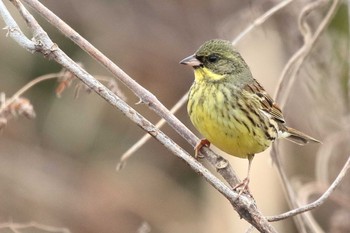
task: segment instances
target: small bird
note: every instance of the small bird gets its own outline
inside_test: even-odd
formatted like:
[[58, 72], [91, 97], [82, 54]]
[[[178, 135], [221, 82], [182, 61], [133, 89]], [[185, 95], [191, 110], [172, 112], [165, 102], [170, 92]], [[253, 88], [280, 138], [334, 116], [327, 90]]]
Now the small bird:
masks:
[[280, 109], [260, 84], [254, 79], [248, 66], [239, 53], [233, 46], [230, 41], [215, 39], [206, 42], [192, 55], [182, 60], [179, 64], [190, 65], [194, 70], [195, 80], [190, 89], [187, 108], [191, 121], [195, 127], [205, 138], [198, 143], [195, 148], [195, 157], [197, 157], [199, 150], [204, 146], [209, 146], [211, 143], [221, 150], [231, 155], [241, 158], [248, 158], [248, 170], [247, 177], [239, 184], [233, 188], [242, 187], [241, 191], [248, 189], [249, 177], [251, 165], [254, 155], [267, 149], [275, 139], [284, 138], [300, 145], [304, 145], [310, 142], [314, 142], [319, 143], [320, 141], [294, 129], [286, 126], [284, 118]]

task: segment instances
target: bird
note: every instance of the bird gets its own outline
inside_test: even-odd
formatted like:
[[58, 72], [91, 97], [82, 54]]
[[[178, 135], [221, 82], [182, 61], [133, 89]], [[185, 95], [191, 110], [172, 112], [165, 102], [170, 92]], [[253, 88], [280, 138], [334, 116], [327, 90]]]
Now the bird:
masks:
[[180, 61], [180, 64], [191, 66], [194, 70], [194, 81], [190, 89], [188, 97], [187, 110], [191, 121], [194, 126], [204, 138], [199, 141], [195, 147], [195, 156], [197, 159], [199, 150], [204, 146], [214, 145], [221, 150], [236, 157], [248, 159], [248, 170], [246, 178], [240, 183], [236, 185], [233, 189], [241, 188], [241, 192], [248, 189], [249, 179], [252, 161], [255, 154], [265, 151], [276, 139], [284, 138], [299, 145], [304, 145], [310, 142], [320, 143], [320, 141], [297, 130], [285, 125], [285, 120], [281, 110], [270, 96], [253, 76], [247, 64], [240, 54], [230, 41], [219, 39], [215, 39], [207, 41], [201, 45], [197, 51], [193, 54]]

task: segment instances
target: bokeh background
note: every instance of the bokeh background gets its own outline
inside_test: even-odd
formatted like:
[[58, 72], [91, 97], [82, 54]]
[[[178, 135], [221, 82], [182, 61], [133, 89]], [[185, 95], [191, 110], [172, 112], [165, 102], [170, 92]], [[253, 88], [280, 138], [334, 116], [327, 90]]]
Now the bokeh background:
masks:
[[[189, 232], [245, 232], [250, 226], [242, 220], [223, 197], [185, 164], [152, 139], [131, 158], [124, 169], [117, 173], [116, 166], [122, 154], [142, 136], [144, 132], [94, 93], [81, 93], [78, 98], [74, 99], [74, 85], [63, 92], [60, 99], [55, 95], [56, 81], [46, 81], [31, 88], [24, 96], [30, 100], [36, 112], [36, 118], [32, 120], [21, 117], [11, 119], [0, 134], [0, 222], [35, 222], [48, 225], [67, 228], [72, 232], [162, 233]], [[116, 0], [85, 1], [80, 0], [43, 0], [44, 4], [104, 53], [139, 83], [156, 95], [169, 109], [187, 92], [193, 80], [192, 70], [178, 64], [181, 59], [191, 54], [206, 40], [216, 38], [232, 40], [258, 17], [280, 1], [269, 0], [232, 1], [226, 0], [161, 1], [157, 0], [134, 1]], [[284, 141], [279, 143], [278, 148], [285, 169], [300, 203], [308, 203], [322, 193], [338, 173], [350, 152], [349, 101], [349, 77], [348, 16], [346, 3], [338, 10], [330, 25], [322, 35], [301, 68], [283, 109], [288, 124], [324, 141], [322, 145], [311, 145], [300, 147]], [[251, 68], [254, 75], [272, 96], [283, 68], [287, 61], [303, 42], [298, 29], [298, 16], [308, 1], [294, 1], [238, 43], [237, 47]], [[31, 80], [41, 75], [59, 72], [62, 67], [38, 54], [30, 54], [7, 37], [5, 29], [0, 35], [0, 91], [9, 97]], [[265, 215], [276, 215], [289, 209], [278, 174], [267, 151], [256, 156], [253, 164], [250, 187], [258, 206]], [[325, 205], [306, 216], [311, 232], [349, 232], [349, 202], [350, 180], [348, 176], [339, 189]], [[73, 59], [82, 63], [91, 74], [110, 76], [102, 67], [33, 12], [55, 43]], [[153, 122], [157, 122], [159, 117], [142, 105], [134, 105], [139, 100], [120, 83], [119, 88], [127, 98], [127, 102]], [[280, 232], [297, 232], [301, 229], [290, 219], [273, 224]], [[320, 22], [330, 4], [326, 4], [310, 15], [309, 20], [313, 31]], [[226, 156], [241, 178], [246, 175], [247, 161]], [[164, 131], [191, 154], [193, 149], [169, 127], [165, 126]], [[184, 106], [176, 115], [193, 131]], [[25, 31], [25, 25], [14, 8], [6, 1], [7, 5]], [[6, 228], [1, 228], [0, 232], [12, 232]], [[34, 232], [33, 228], [25, 232]], [[1, 21], [1, 28], [6, 25]]]

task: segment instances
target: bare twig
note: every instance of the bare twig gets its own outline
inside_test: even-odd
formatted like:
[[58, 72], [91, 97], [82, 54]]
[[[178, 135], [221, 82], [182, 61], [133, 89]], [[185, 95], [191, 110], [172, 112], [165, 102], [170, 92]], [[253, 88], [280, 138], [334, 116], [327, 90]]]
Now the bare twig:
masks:
[[256, 27], [261, 25], [273, 15], [277, 12], [282, 9], [293, 1], [294, 0], [284, 0], [273, 7], [267, 11], [262, 15], [256, 19], [244, 30], [232, 41], [232, 44], [235, 45], [244, 37]]
[[[135, 123], [163, 144], [164, 146], [178, 157], [183, 160], [195, 171], [200, 174], [216, 189], [227, 198], [238, 213], [261, 232], [276, 232], [273, 228], [262, 215], [257, 208], [255, 204], [254, 199], [249, 196], [243, 195], [240, 196], [211, 173], [200, 163], [189, 155], [189, 154], [176, 144], [168, 137], [111, 91], [95, 79], [81, 67], [72, 60], [52, 42], [46, 33], [40, 26], [34, 18], [18, 0], [11, 0], [18, 9], [34, 36], [37, 51], [43, 54], [48, 58], [56, 61], [68, 70], [109, 103], [119, 109], [125, 115]], [[158, 102], [153, 95], [142, 98], [141, 99], [151, 107]], [[177, 120], [173, 123], [179, 122], [176, 126], [181, 127], [185, 127], [175, 117], [170, 115]], [[136, 82], [125, 74], [124, 78], [128, 77], [127, 81], [131, 83]], [[192, 137], [189, 141], [194, 142], [196, 137]], [[5, 7], [0, 0], [0, 8]], [[143, 92], [138, 94], [144, 94]]]
[[[294, 0], [285, 0], [276, 5], [262, 15], [256, 19], [231, 42], [234, 46], [238, 44], [238, 42], [242, 40], [245, 36], [255, 28], [261, 25], [267, 21], [270, 17], [293, 1]], [[123, 168], [126, 162], [132, 155], [134, 153], [146, 143], [151, 137], [147, 134], [146, 134], [139, 140], [130, 148], [122, 155], [120, 161], [117, 166], [117, 170], [119, 170]], [[188, 95], [188, 91], [170, 110], [171, 113], [174, 114], [186, 103]], [[159, 128], [163, 126], [166, 121], [162, 118], [155, 126]]]
[[[298, 190], [298, 194], [300, 202], [303, 205], [307, 205], [311, 197], [312, 199], [317, 193], [320, 197], [324, 194], [325, 190], [327, 190], [332, 183], [329, 185], [327, 185], [321, 181], [312, 181], [305, 184]], [[350, 209], [350, 197], [347, 192], [343, 190], [340, 187], [335, 190], [332, 193], [328, 198], [327, 201], [330, 201], [335, 204], [345, 209]], [[345, 188], [347, 183], [342, 183]], [[344, 182], [345, 178], [345, 176], [342, 181], [340, 182]]]
[[340, 0], [334, 0], [329, 8], [327, 13], [312, 36], [309, 26], [306, 21], [306, 19], [310, 12], [323, 5], [329, 1], [321, 0], [309, 3], [303, 10], [300, 16], [299, 23], [299, 27], [302, 34], [304, 38], [304, 43], [302, 47], [296, 52], [288, 62], [284, 68], [280, 77], [275, 94], [275, 99], [278, 103], [281, 108], [283, 107], [295, 80], [298, 72], [303, 62], [311, 52], [315, 44], [320, 37], [320, 36], [329, 24], [331, 20], [336, 12], [341, 2]]
[[0, 223], [0, 229], [5, 229], [7, 228], [13, 231], [13, 232], [20, 233], [22, 229], [23, 230], [30, 228], [40, 229], [40, 231], [52, 232], [59, 233], [70, 233], [70, 231], [68, 229], [60, 227], [56, 227], [40, 224], [35, 222], [23, 223], [17, 223], [9, 222], [7, 223]]
[[43, 81], [53, 79], [60, 77], [60, 73], [50, 73], [52, 74], [48, 74], [41, 76], [40, 76], [34, 79], [28, 83], [19, 90], [10, 98], [3, 103], [0, 107], [0, 115], [6, 109], [17, 99], [27, 91], [35, 85]]
[[21, 97], [23, 94], [35, 85], [46, 80], [55, 79], [60, 77], [61, 73], [53, 73], [37, 77], [28, 83], [19, 90], [10, 98], [6, 99], [5, 93], [1, 93], [0, 110], [0, 132], [7, 124], [9, 119], [14, 117], [23, 115], [28, 118], [31, 119], [35, 118], [36, 115], [33, 107], [28, 99]]
[[0, 13], [2, 16], [4, 21], [7, 26], [3, 29], [7, 30], [9, 32], [5, 35], [9, 36], [8, 35], [13, 39], [20, 45], [26, 49], [31, 52], [35, 51], [35, 43], [31, 41], [31, 40], [24, 36], [23, 32], [21, 31], [16, 22], [12, 19], [11, 15], [7, 9], [1, 1]]
[[[121, 156], [119, 163], [118, 163], [116, 168], [117, 170], [121, 170], [125, 165], [127, 160], [143, 145], [152, 137], [148, 134], [146, 134], [140, 139], [130, 148]], [[175, 114], [185, 103], [187, 101], [188, 93], [187, 93], [171, 108], [170, 112], [173, 114]], [[155, 125], [157, 128], [161, 128], [166, 122], [163, 118]]]
[[322, 196], [315, 201], [309, 204], [304, 206], [287, 212], [276, 216], [267, 217], [268, 221], [272, 222], [273, 221], [277, 221], [291, 217], [296, 215], [316, 208], [323, 204], [336, 189], [340, 184], [343, 179], [347, 173], [350, 167], [350, 155], [347, 161], [340, 172], [337, 177], [331, 185], [327, 190], [327, 191], [322, 194]]
[[348, 97], [350, 97], [350, 67], [349, 69], [350, 65], [350, 41], [349, 43], [350, 39], [350, 0], [347, 0], [347, 4], [348, 10], [347, 14], [348, 18], [348, 23], [347, 21], [348, 25], [348, 82], [347, 86], [348, 90]]
[[[23, 94], [34, 86], [44, 81], [55, 79], [59, 79], [59, 84], [56, 90], [56, 94], [59, 98], [61, 94], [69, 85], [72, 81], [76, 80], [73, 74], [68, 71], [63, 69], [63, 70], [57, 73], [52, 73], [40, 76], [32, 80], [20, 89], [14, 94], [10, 98], [6, 99], [5, 93], [0, 93], [0, 132], [7, 124], [9, 119], [22, 115], [30, 119], [35, 118], [35, 113], [34, 108], [30, 102], [27, 98], [21, 97]], [[112, 91], [117, 94], [122, 98], [126, 98], [120, 90], [119, 90], [115, 80], [110, 77], [97, 75], [96, 79], [100, 81], [105, 82], [112, 87]], [[78, 90], [84, 84], [80, 83], [76, 85], [76, 97]]]
[[[280, 95], [284, 92], [281, 91], [282, 87], [283, 89], [284, 83], [288, 83], [292, 72], [296, 70], [296, 68], [297, 64], [301, 65], [300, 60], [303, 55], [304, 55], [306, 50], [311, 48], [310, 47], [311, 41], [312, 33], [310, 27], [307, 23], [306, 19], [310, 12], [321, 6], [321, 5], [325, 3], [323, 0], [317, 0], [319, 1], [311, 2], [305, 6], [300, 14], [299, 19], [299, 30], [303, 38], [304, 43], [302, 47], [301, 46], [288, 61], [283, 70], [279, 79], [275, 93], [275, 100], [279, 102], [278, 99]], [[280, 103], [280, 106], [282, 106]]]
[[[126, 101], [127, 99], [127, 98], [119, 87], [119, 86], [116, 81], [116, 80], [109, 76], [99, 75], [94, 75], [95, 79], [101, 82], [101, 83], [105, 83], [106, 87], [123, 100]], [[91, 91], [91, 89], [82, 83], [78, 83], [75, 87], [75, 98], [78, 98], [80, 91], [84, 86], [85, 88], [85, 90], [90, 93]], [[148, 133], [147, 135], [149, 135]]]
[[142, 221], [142, 223], [139, 228], [138, 228], [136, 233], [149, 233], [151, 232], [151, 228], [149, 224], [148, 223], [144, 221], [143, 223]]
[[247, 229], [245, 233], [249, 233], [253, 232], [254, 228], [251, 224]]

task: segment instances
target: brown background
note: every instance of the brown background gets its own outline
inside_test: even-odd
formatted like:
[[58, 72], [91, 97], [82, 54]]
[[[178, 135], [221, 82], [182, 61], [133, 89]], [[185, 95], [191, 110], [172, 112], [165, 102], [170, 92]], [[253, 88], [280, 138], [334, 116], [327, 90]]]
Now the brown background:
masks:
[[[144, 146], [129, 161], [124, 170], [116, 173], [115, 168], [121, 155], [145, 133], [95, 94], [81, 93], [78, 99], [74, 99], [73, 87], [65, 91], [60, 99], [56, 97], [54, 91], [57, 86], [56, 81], [47, 81], [34, 87], [23, 96], [32, 101], [37, 117], [32, 121], [22, 117], [10, 121], [0, 136], [0, 222], [26, 222], [31, 221], [54, 226], [66, 227], [75, 233], [102, 232], [136, 232], [146, 221], [152, 233], [201, 232], [245, 232], [249, 225], [237, 215], [227, 201], [184, 163], [174, 156], [153, 139]], [[157, 96], [169, 109], [187, 92], [193, 80], [192, 70], [177, 63], [183, 58], [193, 53], [204, 41], [214, 38], [222, 38], [231, 40], [255, 19], [274, 5], [278, 1], [162, 1], [158, 0], [136, 1], [92, 1], [46, 0], [42, 2], [110, 58], [134, 79]], [[338, 20], [332, 24], [333, 30], [328, 30], [311, 58], [322, 57], [322, 63], [309, 59], [310, 66], [303, 67], [288, 99], [285, 115], [290, 125], [324, 140], [330, 131], [337, 132], [347, 127], [341, 125], [347, 112], [346, 65], [335, 64], [330, 68], [315, 73], [314, 67], [329, 65], [331, 61], [344, 59], [346, 48], [346, 18], [341, 13]], [[254, 75], [272, 96], [283, 68], [288, 59], [303, 42], [297, 30], [297, 16], [305, 2], [299, 1], [271, 17], [267, 23], [254, 30], [238, 44], [238, 48], [250, 66]], [[58, 72], [61, 68], [52, 61], [48, 61], [38, 54], [30, 54], [6, 37], [4, 30], [0, 39], [0, 91], [9, 96], [32, 79], [43, 74]], [[272, 165], [269, 152], [257, 155], [253, 165], [250, 187], [260, 209], [267, 215], [275, 215], [288, 209], [277, 173]], [[318, 145], [312, 145], [301, 148], [283, 141], [280, 146], [287, 172], [299, 186], [305, 181], [315, 180]], [[36, 14], [34, 14], [48, 32], [53, 41], [72, 58], [83, 63], [85, 68], [93, 75], [111, 75]], [[127, 97], [127, 102], [155, 123], [159, 118], [145, 106], [133, 104], [139, 100], [120, 83], [120, 88]], [[231, 161], [241, 178], [246, 174], [247, 161], [232, 157]], [[273, 225], [282, 232], [297, 232], [292, 220], [286, 220]], [[163, 130], [188, 151], [192, 154], [192, 148], [166, 125]], [[193, 130], [184, 106], [176, 115]], [[325, 230], [330, 229], [330, 217], [320, 211], [319, 216]], [[329, 176], [333, 179], [345, 158], [344, 153], [340, 153], [337, 165]], [[13, 7], [6, 2], [25, 32], [25, 26]], [[340, 151], [345, 152], [349, 150], [344, 142]], [[313, 22], [318, 22], [319, 17], [312, 15]], [[332, 98], [338, 104], [329, 104]], [[337, 204], [331, 203], [332, 209]]]

